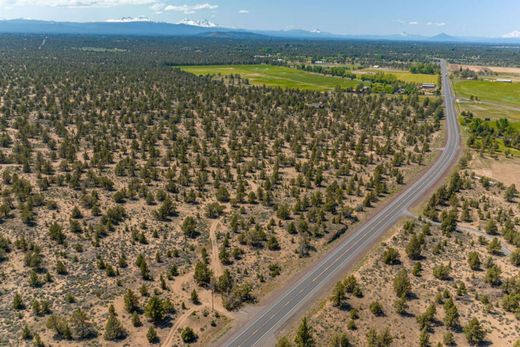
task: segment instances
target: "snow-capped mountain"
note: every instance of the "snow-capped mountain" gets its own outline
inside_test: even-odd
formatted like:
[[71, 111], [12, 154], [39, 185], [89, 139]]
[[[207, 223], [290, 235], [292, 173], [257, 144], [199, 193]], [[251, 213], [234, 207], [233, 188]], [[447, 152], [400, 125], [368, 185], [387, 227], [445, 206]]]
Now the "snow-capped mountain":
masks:
[[123, 17], [119, 19], [110, 19], [106, 20], [106, 22], [113, 23], [121, 23], [140, 22], [150, 22], [152, 21], [148, 18], [144, 16], [139, 16], [137, 17]]
[[152, 20], [143, 16], [137, 17], [126, 17], [98, 22], [68, 22], [22, 19], [0, 19], [0, 33], [63, 34], [117, 35], [138, 36], [180, 36], [223, 37], [240, 39], [265, 39], [271, 37], [277, 38], [298, 39], [363, 40], [380, 40], [426, 42], [444, 42], [451, 43], [456, 42], [499, 43], [520, 45], [520, 29], [505, 34], [501, 37], [455, 37], [443, 33], [431, 37], [411, 34], [404, 32], [394, 35], [355, 35], [327, 33], [318, 29], [310, 31], [296, 29], [274, 30], [251, 30], [219, 26], [206, 19], [200, 20], [185, 19], [177, 24]]
[[208, 28], [213, 28], [218, 27], [218, 25], [212, 22], [207, 19], [198, 20], [194, 20], [186, 18], [176, 24], [181, 24], [193, 26]]

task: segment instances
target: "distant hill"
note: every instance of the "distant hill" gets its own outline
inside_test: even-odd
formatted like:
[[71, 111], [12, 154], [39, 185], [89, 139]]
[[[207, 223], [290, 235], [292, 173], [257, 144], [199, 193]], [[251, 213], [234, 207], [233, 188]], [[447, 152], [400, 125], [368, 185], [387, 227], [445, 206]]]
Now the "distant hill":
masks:
[[196, 36], [211, 37], [218, 38], [241, 39], [269, 39], [273, 37], [258, 33], [243, 31], [207, 31]]
[[429, 38], [430, 41], [443, 42], [451, 42], [464, 41], [464, 39], [462, 38], [451, 36], [445, 33], [441, 33], [439, 34]]
[[119, 21], [79, 23], [71, 22], [40, 21], [34, 20], [16, 19], [18, 20], [6, 20], [0, 21], [0, 32], [7, 33], [32, 33], [55, 34], [87, 34], [118, 35], [127, 35], [134, 36], [138, 35], [145, 36], [194, 36], [204, 34], [210, 31], [212, 32], [229, 31], [229, 29], [214, 27], [210, 28], [201, 26], [184, 24], [176, 24], [160, 22], [144, 21]]
[[0, 20], [0, 33], [60, 34], [77, 34], [139, 36], [200, 36], [221, 38], [250, 39], [284, 39], [333, 40], [378, 40], [401, 41], [434, 42], [471, 42], [520, 44], [520, 35], [509, 34], [499, 38], [478, 38], [456, 37], [443, 33], [430, 37], [405, 33], [390, 35], [343, 35], [324, 32], [317, 29], [312, 31], [301, 30], [297, 29], [293, 30], [267, 31], [238, 29], [221, 27], [207, 20], [197, 21], [185, 19], [179, 23], [154, 22], [144, 17], [131, 18], [126, 17], [119, 19], [113, 19], [103, 22], [88, 22], [84, 23], [74, 22], [63, 22], [21, 19], [7, 20]]

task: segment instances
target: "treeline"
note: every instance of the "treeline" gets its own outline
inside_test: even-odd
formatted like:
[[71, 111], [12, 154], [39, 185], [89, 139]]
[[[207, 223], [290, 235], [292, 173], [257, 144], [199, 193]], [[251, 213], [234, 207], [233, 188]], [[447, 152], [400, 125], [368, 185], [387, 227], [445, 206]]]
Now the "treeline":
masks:
[[0, 56], [8, 52], [31, 52], [45, 59], [59, 50], [62, 60], [67, 56], [72, 59], [82, 56], [88, 56], [100, 63], [106, 63], [107, 59], [111, 61], [129, 61], [159, 65], [242, 64], [261, 63], [282, 64], [286, 61], [297, 61], [301, 62], [321, 60], [328, 62], [363, 66], [380, 65], [400, 69], [408, 69], [415, 63], [431, 64], [434, 58], [444, 58], [453, 63], [504, 66], [518, 66], [518, 57], [520, 53], [520, 46], [512, 46], [506, 49], [493, 45], [469, 43], [444, 43], [373, 41], [354, 40], [350, 41], [326, 40], [313, 41], [260, 39], [255, 40], [207, 38], [155, 37], [140, 37], [47, 35], [46, 45], [39, 49], [41, 43], [46, 35], [1, 34], [0, 39]]
[[420, 64], [415, 64], [410, 67], [409, 71], [414, 74], [431, 74], [431, 75], [439, 73], [439, 66], [438, 64], [428, 63], [418, 63]]
[[294, 66], [298, 69], [310, 72], [346, 78], [353, 80], [357, 78], [356, 74], [354, 74], [350, 68], [345, 66], [333, 66], [311, 65], [299, 64]]
[[464, 70], [461, 66], [459, 69], [459, 70], [454, 71], [453, 74], [459, 78], [464, 79], [478, 79], [478, 74], [474, 71], [470, 69], [466, 68]]
[[412, 83], [408, 83], [403, 81], [398, 80], [395, 75], [389, 74], [382, 72], [378, 72], [374, 74], [363, 74], [359, 75], [360, 79], [365, 82], [370, 82], [370, 90], [373, 92], [398, 93], [411, 94], [419, 92], [416, 84]]
[[461, 112], [462, 118], [462, 125], [468, 129], [470, 135], [467, 140], [467, 145], [472, 148], [477, 149], [482, 153], [487, 152], [490, 154], [495, 154], [500, 148], [500, 142], [506, 147], [504, 154], [509, 155], [510, 151], [508, 148], [520, 149], [520, 132], [512, 126], [510, 122], [505, 118], [497, 120], [493, 122], [474, 117], [473, 113], [465, 111]]
[[294, 66], [299, 69], [310, 72], [346, 78], [353, 80], [359, 80], [360, 82], [357, 86], [349, 91], [369, 93], [381, 93], [392, 94], [399, 93], [408, 95], [417, 93], [418, 89], [416, 83], [409, 83], [398, 80], [395, 75], [382, 72], [378, 72], [374, 74], [355, 74], [349, 67], [343, 66], [333, 66], [311, 65], [299, 64]]

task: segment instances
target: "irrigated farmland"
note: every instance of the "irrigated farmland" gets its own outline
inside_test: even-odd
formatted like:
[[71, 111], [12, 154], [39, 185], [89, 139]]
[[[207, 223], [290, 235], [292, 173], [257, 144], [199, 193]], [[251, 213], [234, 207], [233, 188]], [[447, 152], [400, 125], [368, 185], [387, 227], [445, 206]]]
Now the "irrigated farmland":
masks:
[[308, 90], [316, 90], [321, 91], [332, 90], [338, 86], [342, 88], [352, 88], [359, 84], [359, 81], [330, 76], [326, 76], [299, 70], [281, 66], [263, 65], [212, 65], [208, 66], [184, 66], [180, 69], [198, 75], [238, 75], [256, 85], [263, 85], [272, 87], [293, 88]]

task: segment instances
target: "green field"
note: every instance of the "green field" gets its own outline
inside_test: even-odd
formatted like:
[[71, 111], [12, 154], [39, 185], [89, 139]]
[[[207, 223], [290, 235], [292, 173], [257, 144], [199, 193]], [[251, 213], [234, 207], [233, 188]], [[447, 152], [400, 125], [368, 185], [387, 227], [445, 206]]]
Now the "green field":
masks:
[[402, 70], [375, 69], [364, 69], [358, 71], [367, 72], [371, 72], [373, 73], [382, 72], [386, 74], [390, 74], [395, 75], [397, 79], [405, 82], [421, 84], [424, 83], [433, 83], [438, 84], [438, 74], [433, 75], [425, 74], [413, 74], [410, 72]]
[[356, 81], [342, 78], [317, 74], [286, 67], [267, 65], [209, 65], [205, 66], [180, 66], [182, 70], [198, 75], [214, 75], [218, 74], [225, 75], [238, 74], [243, 78], [248, 80], [255, 85], [263, 85], [272, 87], [293, 88], [308, 90], [312, 90], [325, 91], [332, 90], [338, 86], [342, 88], [352, 88], [358, 85], [360, 81]]
[[[481, 101], [460, 100], [457, 105], [458, 111], [471, 111], [476, 117], [490, 119], [491, 121], [485, 123], [496, 129], [496, 120], [503, 118], [507, 118], [510, 122], [511, 127], [516, 131], [520, 131], [520, 91], [520, 83], [503, 83], [491, 81], [473, 80], [455, 80], [453, 82], [456, 95], [459, 98], [465, 98], [469, 99], [472, 96], [477, 96]], [[499, 148], [499, 152], [504, 152], [507, 148], [510, 153], [516, 156], [520, 155], [520, 151], [513, 148], [508, 148], [504, 144], [503, 139], [498, 138], [497, 141]]]
[[472, 96], [478, 97], [481, 101], [476, 101], [462, 100], [458, 105], [459, 109], [469, 111], [481, 118], [489, 118], [493, 120], [501, 118], [507, 118], [514, 121], [520, 120], [520, 83], [503, 83], [490, 81], [474, 80], [454, 80], [454, 86], [457, 97], [468, 99]]
[[520, 107], [520, 83], [505, 83], [477, 80], [455, 80], [454, 85], [457, 96], [468, 98], [473, 95], [478, 97], [482, 101], [486, 101]]
[[488, 118], [492, 120], [496, 120], [502, 118], [506, 118], [510, 120], [515, 121], [520, 120], [520, 109], [517, 109], [503, 105], [493, 104], [488, 104], [481, 102], [477, 102], [463, 101], [457, 105], [460, 111], [467, 111], [471, 112], [476, 116], [480, 118]]

